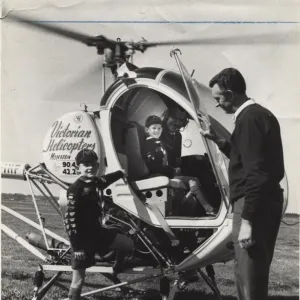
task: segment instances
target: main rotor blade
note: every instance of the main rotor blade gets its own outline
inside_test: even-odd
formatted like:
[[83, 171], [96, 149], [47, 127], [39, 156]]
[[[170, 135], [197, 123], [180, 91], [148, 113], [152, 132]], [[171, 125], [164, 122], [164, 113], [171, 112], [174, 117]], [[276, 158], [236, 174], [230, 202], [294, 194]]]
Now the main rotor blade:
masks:
[[10, 20], [24, 23], [27, 25], [37, 29], [40, 30], [48, 32], [67, 38], [77, 41], [81, 42], [87, 45], [93, 45], [93, 43], [97, 41], [97, 38], [68, 29], [55, 25], [51, 24], [47, 24], [41, 21], [38, 21], [27, 18], [22, 16], [10, 14], [6, 19]]
[[57, 84], [47, 91], [44, 101], [50, 102], [79, 103], [94, 104], [99, 105], [99, 102], [103, 94], [102, 86], [102, 82], [105, 71], [106, 73], [106, 87], [108, 87], [115, 81], [109, 69], [103, 70], [102, 67], [103, 60], [98, 59], [95, 61], [82, 68], [78, 68], [78, 71], [68, 75], [68, 77], [58, 81]]
[[287, 43], [292, 43], [299, 42], [299, 38], [293, 39], [292, 38], [286, 39], [290, 34], [286, 32], [274, 32], [272, 33], [262, 33], [254, 35], [246, 35], [248, 34], [240, 35], [236, 35], [217, 37], [207, 37], [195, 39], [185, 40], [157, 41], [159, 42], [144, 42], [142, 43], [145, 48], [160, 46], [185, 45], [235, 45], [260, 44], [272, 44], [280, 42], [280, 41], [285, 38]]

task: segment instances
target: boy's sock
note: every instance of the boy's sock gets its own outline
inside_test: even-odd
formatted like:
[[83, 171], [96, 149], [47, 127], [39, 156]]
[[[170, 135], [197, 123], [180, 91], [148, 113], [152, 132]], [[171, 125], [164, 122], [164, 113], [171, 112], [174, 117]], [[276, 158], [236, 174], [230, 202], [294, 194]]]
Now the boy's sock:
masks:
[[81, 299], [80, 294], [81, 296], [81, 290], [77, 288], [72, 288], [72, 286], [69, 290], [68, 297], [70, 300], [79, 300]]
[[200, 203], [202, 205], [206, 212], [212, 212], [214, 211], [213, 207], [209, 204], [205, 198], [205, 197], [201, 191], [201, 190], [198, 184], [195, 182], [191, 183], [190, 181], [190, 190], [195, 196]]

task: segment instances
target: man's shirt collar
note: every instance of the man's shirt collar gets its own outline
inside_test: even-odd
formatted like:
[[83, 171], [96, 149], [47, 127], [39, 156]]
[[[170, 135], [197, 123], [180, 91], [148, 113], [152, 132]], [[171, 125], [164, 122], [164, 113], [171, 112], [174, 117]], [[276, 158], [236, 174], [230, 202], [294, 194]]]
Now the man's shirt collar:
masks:
[[248, 106], [256, 103], [255, 102], [253, 99], [250, 99], [246, 101], [237, 109], [238, 110], [234, 113], [233, 118], [233, 123], [235, 123], [238, 116], [242, 111], [243, 110]]

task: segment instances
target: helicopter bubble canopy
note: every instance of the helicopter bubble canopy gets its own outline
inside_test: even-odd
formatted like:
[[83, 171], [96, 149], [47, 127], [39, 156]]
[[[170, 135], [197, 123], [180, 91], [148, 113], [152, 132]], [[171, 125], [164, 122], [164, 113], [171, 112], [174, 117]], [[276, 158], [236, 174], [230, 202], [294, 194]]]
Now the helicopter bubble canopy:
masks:
[[48, 131], [44, 139], [43, 148], [43, 160], [46, 165], [47, 169], [61, 180], [68, 183], [74, 182], [78, 177], [80, 175], [75, 162], [75, 158], [78, 152], [84, 148], [93, 150], [98, 155], [99, 161], [103, 155], [100, 140], [100, 135], [92, 116], [88, 113], [83, 111], [76, 111], [65, 114], [54, 122]]

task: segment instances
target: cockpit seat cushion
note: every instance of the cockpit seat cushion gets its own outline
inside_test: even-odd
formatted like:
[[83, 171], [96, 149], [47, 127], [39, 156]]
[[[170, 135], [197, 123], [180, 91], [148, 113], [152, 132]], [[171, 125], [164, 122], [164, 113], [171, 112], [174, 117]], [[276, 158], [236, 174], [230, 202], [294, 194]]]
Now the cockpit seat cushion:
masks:
[[186, 187], [184, 183], [179, 179], [169, 179], [168, 177], [164, 176], [156, 176], [158, 177], [153, 177], [137, 181], [135, 181], [131, 182], [132, 186], [137, 190], [142, 191], [148, 190], [159, 189], [165, 187], [170, 187], [176, 189], [186, 189]]
[[146, 165], [142, 156], [144, 143], [146, 138], [144, 127], [136, 122], [130, 122], [129, 127], [127, 130], [125, 138], [125, 149], [128, 160], [128, 176], [130, 181], [140, 180], [148, 176], [150, 172]]

